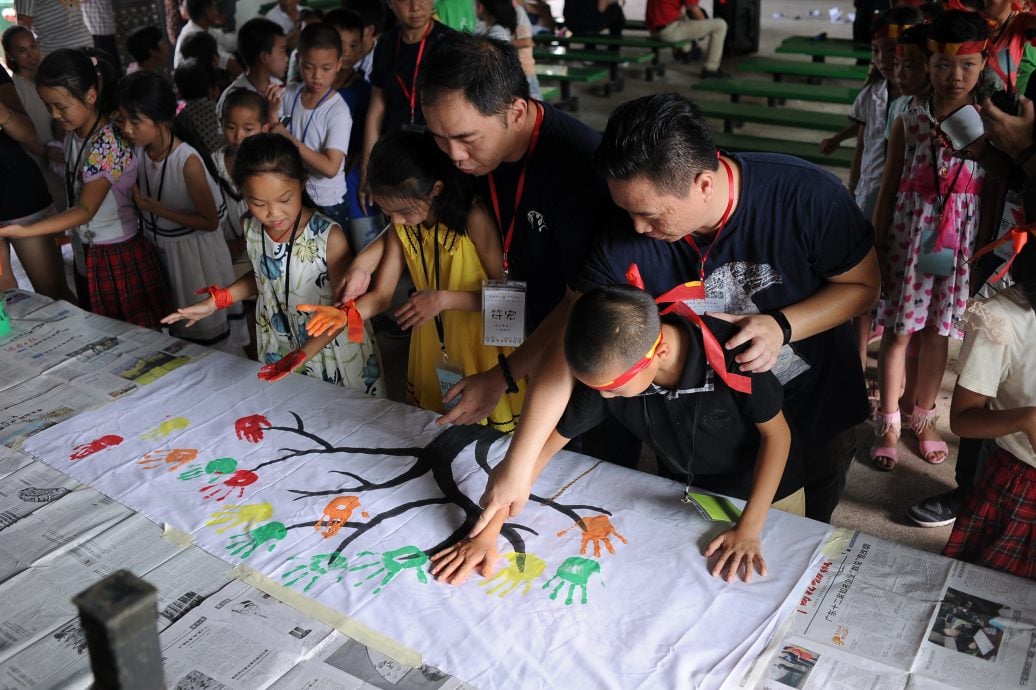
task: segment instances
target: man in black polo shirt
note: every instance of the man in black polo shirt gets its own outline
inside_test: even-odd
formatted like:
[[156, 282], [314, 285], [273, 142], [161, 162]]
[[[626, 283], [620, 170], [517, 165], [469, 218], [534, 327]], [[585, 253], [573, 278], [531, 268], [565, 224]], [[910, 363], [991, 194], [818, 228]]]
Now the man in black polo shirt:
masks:
[[[595, 172], [591, 158], [601, 139], [599, 134], [577, 120], [547, 104], [530, 99], [527, 83], [514, 46], [481, 36], [453, 32], [443, 37], [423, 61], [418, 84], [428, 131], [461, 171], [477, 176], [481, 196], [494, 208], [507, 258], [510, 279], [527, 282], [526, 326], [530, 336], [506, 361], [511, 378], [518, 381], [532, 372], [548, 341], [563, 330], [571, 293], [577, 284], [594, 236], [612, 225], [629, 226], [624, 213], [612, 203], [605, 181]], [[445, 397], [449, 401], [462, 394], [460, 401], [439, 423], [471, 423], [487, 417], [508, 386], [507, 377], [499, 366], [460, 381]], [[381, 256], [381, 242], [375, 242], [358, 255], [345, 275], [344, 299], [364, 293]], [[582, 450], [603, 457], [595, 447]]]
[[[613, 199], [631, 215], [636, 232], [621, 231], [601, 236], [586, 265], [585, 286], [622, 283], [629, 264], [638, 263], [649, 293], [658, 296], [687, 280], [702, 280], [706, 296], [693, 306], [698, 313], [708, 312], [740, 326], [738, 333], [724, 344], [727, 349], [750, 343], [736, 359], [743, 373], [773, 371], [784, 386], [787, 412], [805, 461], [806, 516], [827, 522], [838, 501], [855, 448], [854, 426], [868, 417], [866, 393], [849, 319], [871, 307], [878, 295], [880, 280], [873, 249], [873, 230], [836, 177], [798, 159], [770, 154], [718, 154], [709, 127], [698, 108], [678, 94], [659, 94], [626, 103], [614, 111], [595, 159], [607, 180]], [[571, 394], [572, 376], [558, 348], [543, 357], [526, 397], [522, 418], [504, 461], [494, 471], [482, 503], [486, 509], [475, 533], [504, 505], [515, 516], [527, 502], [537, 458]]]

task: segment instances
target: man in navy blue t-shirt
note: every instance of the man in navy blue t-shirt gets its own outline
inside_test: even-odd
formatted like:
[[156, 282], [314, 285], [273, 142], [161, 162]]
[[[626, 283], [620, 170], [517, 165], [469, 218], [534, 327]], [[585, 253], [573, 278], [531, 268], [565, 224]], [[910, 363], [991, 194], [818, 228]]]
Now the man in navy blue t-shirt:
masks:
[[[706, 296], [691, 307], [736, 324], [741, 330], [725, 344], [728, 349], [750, 343], [737, 358], [743, 372], [773, 371], [785, 387], [786, 409], [805, 458], [807, 516], [827, 521], [836, 507], [855, 448], [853, 427], [868, 416], [866, 393], [849, 319], [869, 309], [877, 298], [881, 280], [874, 255], [872, 228], [836, 177], [798, 159], [770, 154], [717, 154], [709, 127], [696, 106], [677, 94], [660, 94], [624, 103], [612, 115], [594, 160], [607, 181], [613, 200], [631, 215], [636, 233], [622, 230], [602, 235], [588, 257], [581, 287], [623, 283], [630, 263], [638, 264], [648, 292], [657, 296], [684, 282], [702, 280]], [[545, 353], [527, 396], [522, 419], [505, 461], [493, 472], [484, 502], [488, 515], [509, 504], [513, 516], [526, 502], [536, 454], [559, 418], [573, 386], [562, 352]]]

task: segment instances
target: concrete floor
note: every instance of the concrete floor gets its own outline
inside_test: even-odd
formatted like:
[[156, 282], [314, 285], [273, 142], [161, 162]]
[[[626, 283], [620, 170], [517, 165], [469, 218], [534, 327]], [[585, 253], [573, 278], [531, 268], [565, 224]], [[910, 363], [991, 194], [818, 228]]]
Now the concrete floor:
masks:
[[[953, 487], [953, 467], [957, 440], [950, 435], [947, 425], [949, 398], [955, 377], [947, 372], [938, 404], [942, 414], [937, 427], [951, 445], [950, 459], [938, 466], [928, 465], [915, 455], [908, 441], [900, 442], [900, 462], [895, 471], [888, 473], [876, 469], [866, 456], [872, 435], [868, 423], [860, 426], [861, 449], [850, 472], [842, 501], [833, 518], [834, 524], [862, 531], [929, 551], [939, 551], [946, 541], [950, 528], [925, 529], [914, 526], [906, 516], [906, 509], [912, 502]], [[770, 55], [784, 38], [791, 35], [815, 35], [825, 31], [832, 37], [851, 37], [851, 24], [833, 23], [828, 20], [828, 10], [836, 6], [844, 17], [853, 9], [849, 3], [822, 5], [810, 0], [767, 0], [764, 6], [763, 33], [759, 55]], [[573, 90], [580, 96], [579, 118], [595, 129], [603, 129], [609, 114], [616, 105], [635, 97], [665, 90], [688, 94], [701, 69], [700, 61], [686, 65], [668, 60], [666, 75], [651, 82], [644, 81], [642, 69], [627, 69], [625, 90], [608, 98], [597, 95], [590, 89], [577, 87]], [[409, 339], [390, 328], [385, 320], [377, 321], [378, 339], [387, 372], [390, 397], [402, 401]], [[817, 142], [826, 134], [815, 132], [749, 124], [741, 132]], [[826, 111], [848, 113], [848, 106], [789, 102], [788, 107], [820, 108]], [[643, 17], [643, 0], [628, 0], [625, 6], [628, 18], [639, 19]], [[739, 57], [724, 60], [723, 69], [736, 74]], [[951, 343], [951, 370], [959, 344]], [[847, 180], [847, 170], [833, 169], [835, 173]], [[869, 370], [873, 376], [875, 351], [873, 347]], [[406, 287], [402, 285], [397, 297], [405, 298]], [[811, 17], [809, 12], [818, 10], [824, 17]], [[705, 9], [711, 10], [711, 0], [704, 0]], [[21, 285], [29, 286], [22, 273]], [[776, 12], [783, 18], [772, 18]]]

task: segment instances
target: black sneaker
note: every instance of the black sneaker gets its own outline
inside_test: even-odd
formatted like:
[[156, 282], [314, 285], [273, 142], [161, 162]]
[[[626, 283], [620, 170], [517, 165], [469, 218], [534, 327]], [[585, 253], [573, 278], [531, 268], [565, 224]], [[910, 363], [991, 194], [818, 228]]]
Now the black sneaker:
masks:
[[927, 498], [911, 506], [908, 510], [909, 517], [919, 526], [928, 528], [935, 527], [940, 527], [952, 524], [955, 520], [958, 512], [965, 500], [966, 494], [959, 488], [939, 495]]
[[719, 68], [715, 70], [703, 69], [701, 73], [701, 78], [705, 79], [712, 78], [716, 78], [727, 79], [732, 76]]

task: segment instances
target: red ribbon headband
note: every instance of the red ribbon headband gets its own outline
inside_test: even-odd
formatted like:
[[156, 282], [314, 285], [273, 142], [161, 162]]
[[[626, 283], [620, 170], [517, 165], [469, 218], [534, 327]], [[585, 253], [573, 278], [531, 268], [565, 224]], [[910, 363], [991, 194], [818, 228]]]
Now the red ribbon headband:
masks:
[[1017, 225], [998, 239], [986, 245], [972, 256], [968, 263], [973, 262], [1009, 242], [1012, 244], [1012, 254], [1000, 271], [989, 279], [991, 283], [1001, 281], [1007, 274], [1015, 259], [1029, 240], [1030, 235], [1036, 234], [1036, 222]]
[[[752, 383], [749, 376], [728, 371], [722, 346], [698, 314], [686, 304], [684, 300], [704, 299], [706, 295], [702, 282], [694, 281], [678, 285], [655, 299], [658, 304], [670, 303], [660, 314], [676, 313], [688, 319], [702, 331], [706, 361], [727, 386], [734, 390], [751, 395]], [[629, 284], [644, 290], [644, 283], [638, 267], [635, 263], [629, 266], [626, 277]]]
[[989, 41], [969, 41], [961, 43], [940, 43], [929, 37], [927, 44], [929, 51], [951, 56], [977, 54], [985, 51]]
[[644, 356], [623, 373], [614, 379], [604, 384], [587, 384], [592, 388], [601, 391], [613, 391], [623, 386], [649, 366], [659, 346], [662, 342], [662, 334], [661, 331], [651, 347]]
[[871, 35], [872, 40], [886, 38], [898, 39], [906, 29], [911, 28], [912, 24], [885, 24], [875, 28]]

